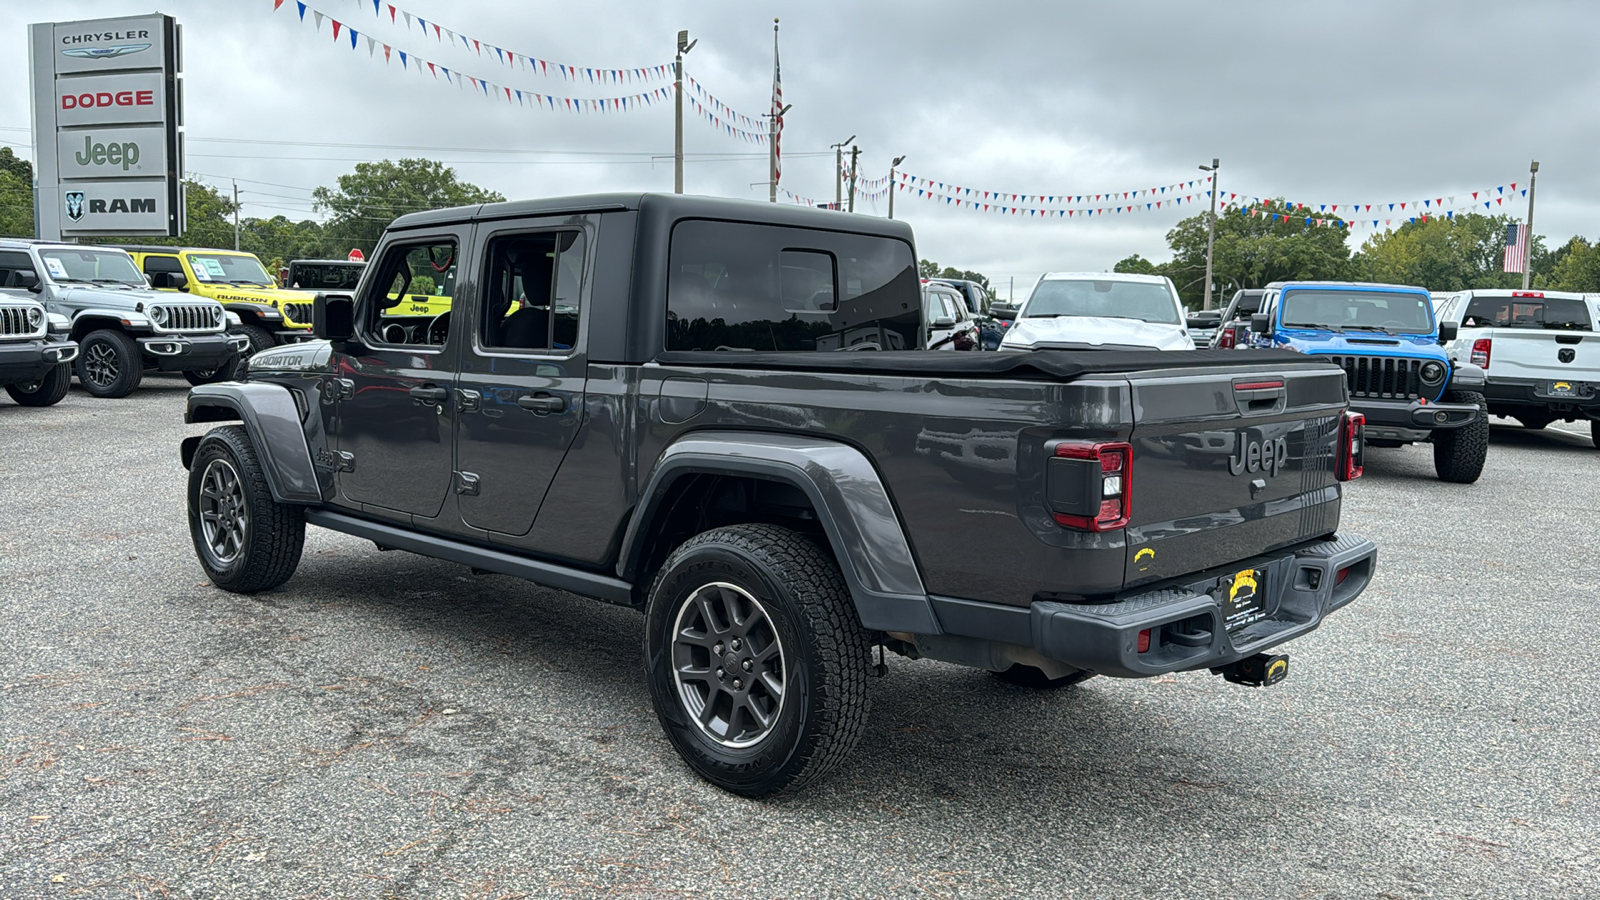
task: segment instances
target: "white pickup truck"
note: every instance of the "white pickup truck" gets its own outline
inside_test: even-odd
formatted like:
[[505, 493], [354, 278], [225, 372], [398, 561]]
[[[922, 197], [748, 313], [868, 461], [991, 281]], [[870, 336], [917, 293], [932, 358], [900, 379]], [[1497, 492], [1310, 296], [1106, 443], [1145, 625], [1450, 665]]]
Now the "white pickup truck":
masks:
[[1438, 321], [1460, 323], [1456, 339], [1445, 345], [1453, 360], [1475, 364], [1486, 370], [1487, 382], [1484, 390], [1491, 414], [1516, 418], [1527, 428], [1539, 429], [1555, 421], [1589, 421], [1594, 443], [1600, 448], [1600, 336], [1596, 327], [1597, 307], [1582, 294], [1549, 291], [1473, 290], [1433, 295]]

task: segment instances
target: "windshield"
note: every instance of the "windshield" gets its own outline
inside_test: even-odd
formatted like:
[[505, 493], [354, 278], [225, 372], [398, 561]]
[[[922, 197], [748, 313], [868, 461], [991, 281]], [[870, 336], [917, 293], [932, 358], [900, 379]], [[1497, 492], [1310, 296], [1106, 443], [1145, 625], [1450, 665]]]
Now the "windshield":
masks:
[[1590, 330], [1589, 312], [1582, 300], [1568, 298], [1483, 296], [1473, 298], [1462, 321], [1463, 326], [1563, 330]]
[[1431, 301], [1426, 294], [1409, 292], [1316, 290], [1291, 290], [1283, 295], [1281, 321], [1284, 327], [1330, 330], [1353, 330], [1424, 334], [1433, 333]]
[[352, 290], [356, 288], [365, 264], [352, 262], [304, 263], [291, 263], [288, 283], [289, 287], [305, 290]]
[[189, 262], [197, 280], [203, 282], [223, 282], [237, 284], [251, 284], [265, 286], [275, 286], [273, 281], [255, 257], [244, 255], [204, 254], [189, 254]]
[[1152, 323], [1180, 325], [1178, 307], [1165, 284], [1103, 280], [1067, 280], [1051, 279], [1040, 282], [1025, 305], [1022, 318], [1034, 318], [1064, 316], [1079, 317], [1128, 318]]
[[121, 284], [142, 288], [148, 286], [143, 275], [126, 252], [119, 250], [64, 248], [52, 248], [40, 251], [49, 275], [54, 281], [75, 281], [108, 284]]

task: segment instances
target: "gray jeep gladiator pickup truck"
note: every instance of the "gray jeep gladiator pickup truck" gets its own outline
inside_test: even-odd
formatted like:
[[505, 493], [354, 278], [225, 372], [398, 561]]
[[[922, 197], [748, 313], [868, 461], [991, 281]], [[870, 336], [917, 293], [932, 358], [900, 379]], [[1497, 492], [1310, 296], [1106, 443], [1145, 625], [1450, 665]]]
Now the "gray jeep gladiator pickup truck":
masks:
[[[356, 295], [318, 295], [313, 342], [258, 352], [241, 381], [194, 388], [185, 420], [228, 423], [182, 443], [193, 546], [213, 584], [235, 593], [269, 590], [294, 574], [308, 524], [642, 610], [651, 699], [670, 742], [697, 773], [727, 790], [754, 797], [799, 787], [843, 759], [864, 730], [874, 647], [986, 669], [1013, 683], [1052, 688], [1097, 674], [1132, 678], [1203, 669], [1247, 685], [1272, 684], [1287, 672], [1287, 659], [1271, 652], [1360, 595], [1374, 574], [1375, 546], [1338, 530], [1342, 482], [1361, 473], [1361, 417], [1348, 413], [1344, 372], [1302, 354], [1128, 351], [950, 354], [919, 349], [921, 303], [912, 233], [905, 223], [770, 204], [636, 193], [492, 204], [405, 215], [391, 224]], [[387, 327], [417, 278], [454, 285], [448, 310], [411, 328]]]

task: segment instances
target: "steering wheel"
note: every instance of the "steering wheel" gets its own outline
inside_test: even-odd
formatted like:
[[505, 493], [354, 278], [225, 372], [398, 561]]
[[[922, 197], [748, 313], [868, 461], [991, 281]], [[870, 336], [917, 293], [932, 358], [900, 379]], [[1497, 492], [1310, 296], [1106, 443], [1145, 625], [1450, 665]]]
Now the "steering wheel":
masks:
[[425, 332], [425, 343], [432, 345], [443, 345], [447, 338], [451, 311], [447, 310], [434, 318], [428, 325]]

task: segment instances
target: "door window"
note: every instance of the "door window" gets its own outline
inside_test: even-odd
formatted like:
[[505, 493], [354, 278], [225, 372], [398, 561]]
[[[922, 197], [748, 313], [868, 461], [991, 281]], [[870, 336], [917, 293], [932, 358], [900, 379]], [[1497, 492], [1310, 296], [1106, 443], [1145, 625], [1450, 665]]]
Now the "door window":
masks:
[[577, 342], [586, 241], [581, 231], [560, 231], [496, 237], [488, 243], [488, 267], [484, 283], [484, 301], [478, 341], [483, 348], [558, 354], [570, 352]]
[[180, 260], [176, 256], [149, 255], [144, 258], [143, 271], [147, 274], [153, 275], [159, 273], [184, 273]]
[[366, 332], [378, 343], [402, 345], [442, 346], [448, 338], [458, 252], [455, 240], [444, 239], [390, 247], [385, 253], [364, 304]]

